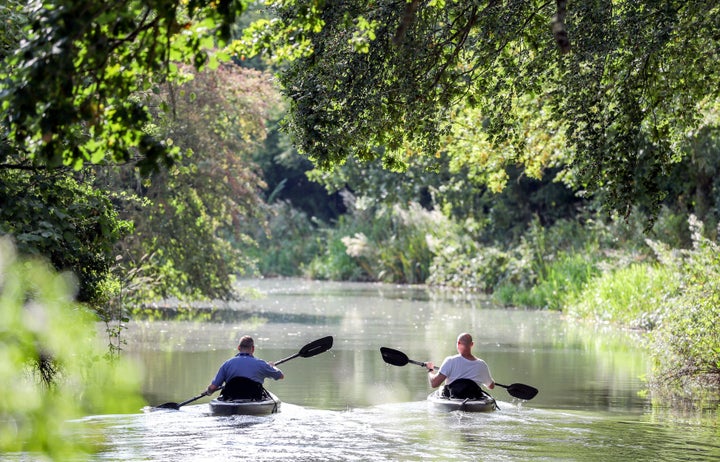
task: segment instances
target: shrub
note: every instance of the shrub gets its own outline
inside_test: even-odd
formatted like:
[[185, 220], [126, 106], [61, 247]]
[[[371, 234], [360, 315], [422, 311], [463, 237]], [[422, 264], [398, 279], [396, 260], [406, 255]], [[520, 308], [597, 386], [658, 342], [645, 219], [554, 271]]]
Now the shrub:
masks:
[[656, 371], [656, 381], [664, 385], [686, 390], [690, 388], [711, 386], [718, 392], [720, 388], [720, 321], [720, 246], [702, 236], [702, 223], [691, 216], [690, 225], [694, 245], [693, 249], [681, 253], [664, 251], [662, 255], [669, 264], [679, 263], [680, 277], [680, 289], [668, 299], [665, 305], [665, 315], [651, 337]]
[[304, 265], [311, 261], [318, 252], [320, 247], [317, 236], [317, 225], [308, 218], [306, 214], [292, 207], [288, 201], [279, 201], [267, 207], [267, 229], [258, 226], [254, 231], [248, 230], [256, 244], [250, 245], [246, 243], [243, 247], [244, 252], [255, 261], [260, 274], [267, 276], [297, 276], [302, 274]]
[[6, 240], [0, 239], [0, 351], [0, 383], [4, 384], [0, 398], [0, 454], [11, 452], [23, 452], [31, 459], [76, 460], [78, 455], [91, 450], [86, 440], [67, 437], [67, 421], [91, 413], [137, 412], [143, 404], [137, 393], [140, 378], [136, 371], [123, 362], [107, 362], [102, 355], [103, 348], [96, 337], [96, 320], [91, 311], [71, 300], [72, 287], [67, 277], [55, 273], [44, 263], [17, 260], [13, 248]]
[[[425, 283], [430, 273], [430, 266], [433, 256], [429, 243], [447, 234], [447, 229], [452, 227], [452, 223], [438, 211], [426, 210], [416, 203], [410, 203], [407, 207], [379, 205], [365, 198], [360, 198], [352, 201], [349, 214], [342, 216], [333, 229], [325, 229], [326, 237], [326, 251], [314, 259], [307, 269], [309, 276], [336, 279], [365, 280], [417, 284]], [[346, 266], [351, 262], [357, 267], [353, 271]]]
[[482, 247], [471, 241], [456, 236], [454, 241], [445, 240], [435, 243], [432, 247], [435, 253], [428, 281], [429, 285], [445, 286], [473, 291], [492, 292], [506, 272], [510, 259], [508, 253], [493, 247]]

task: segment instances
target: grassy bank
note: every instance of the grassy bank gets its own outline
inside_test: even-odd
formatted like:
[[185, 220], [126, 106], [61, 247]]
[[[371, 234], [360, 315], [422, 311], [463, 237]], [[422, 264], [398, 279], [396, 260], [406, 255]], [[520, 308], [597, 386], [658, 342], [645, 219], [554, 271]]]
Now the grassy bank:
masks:
[[615, 324], [626, 327], [647, 330], [647, 344], [654, 360], [655, 371], [652, 380], [656, 387], [669, 390], [676, 394], [688, 396], [703, 396], [707, 393], [720, 393], [720, 289], [720, 246], [703, 236], [702, 224], [690, 217], [690, 227], [692, 232], [693, 248], [685, 250], [672, 249], [660, 243], [648, 241], [648, 245], [655, 250], [657, 262], [634, 265], [604, 274], [592, 280], [579, 295], [568, 300], [567, 312], [576, 316]]

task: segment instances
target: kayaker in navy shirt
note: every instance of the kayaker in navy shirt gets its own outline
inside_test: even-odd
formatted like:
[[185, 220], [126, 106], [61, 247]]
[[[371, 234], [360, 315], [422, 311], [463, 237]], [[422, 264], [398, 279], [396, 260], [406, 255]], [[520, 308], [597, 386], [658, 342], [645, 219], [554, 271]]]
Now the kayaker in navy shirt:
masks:
[[271, 363], [253, 356], [255, 349], [253, 337], [247, 336], [243, 336], [240, 340], [238, 347], [239, 353], [234, 357], [224, 362], [218, 371], [214, 379], [207, 388], [206, 394], [210, 395], [223, 385], [228, 383], [232, 379], [238, 377], [243, 377], [251, 380], [262, 386], [265, 378], [271, 378], [275, 380], [284, 379], [284, 374]]
[[491, 376], [489, 368], [485, 361], [475, 357], [472, 353], [472, 348], [474, 344], [471, 335], [467, 333], [461, 333], [457, 339], [457, 347], [458, 355], [450, 356], [446, 357], [441, 366], [437, 374], [434, 373], [434, 365], [431, 361], [426, 363], [426, 367], [428, 368], [430, 385], [434, 388], [439, 387], [443, 382], [447, 380], [446, 385], [451, 386], [453, 382], [462, 379], [470, 379], [478, 385], [483, 384], [490, 389], [494, 389], [495, 383]]

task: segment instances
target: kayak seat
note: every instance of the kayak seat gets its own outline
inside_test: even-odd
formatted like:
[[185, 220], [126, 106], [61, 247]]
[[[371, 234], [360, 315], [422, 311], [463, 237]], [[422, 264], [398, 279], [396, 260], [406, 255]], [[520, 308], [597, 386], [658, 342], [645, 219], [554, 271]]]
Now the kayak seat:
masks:
[[262, 400], [264, 389], [262, 384], [245, 377], [234, 377], [226, 383], [221, 394], [218, 399], [222, 401], [227, 401], [241, 399]]
[[443, 396], [450, 398], [461, 399], [484, 399], [487, 395], [477, 383], [470, 379], [457, 379], [443, 388]]

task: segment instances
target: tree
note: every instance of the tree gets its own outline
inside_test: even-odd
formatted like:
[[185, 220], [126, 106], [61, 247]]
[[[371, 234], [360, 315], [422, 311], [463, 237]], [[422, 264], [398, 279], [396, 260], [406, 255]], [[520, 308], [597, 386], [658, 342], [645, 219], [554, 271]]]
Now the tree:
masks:
[[[0, 151], [0, 198], [3, 202], [0, 232], [14, 235], [23, 254], [43, 254], [59, 269], [71, 269], [80, 277], [80, 299], [95, 302], [103, 290], [108, 297], [116, 282], [105, 280], [115, 263], [114, 245], [125, 234], [123, 269], [133, 275], [140, 267], [155, 271], [150, 277], [157, 294], [178, 294], [224, 298], [232, 291], [230, 275], [249, 263], [225, 242], [229, 236], [244, 240], [237, 223], [252, 215], [258, 206], [260, 180], [246, 154], [254, 140], [264, 138], [264, 109], [273, 99], [261, 77], [228, 79], [236, 65], [196, 80], [206, 85], [194, 90], [192, 81], [180, 88], [175, 81], [186, 78], [189, 62], [195, 67], [217, 68], [215, 45], [226, 39], [243, 4], [238, 1], [145, 2], [127, 1], [104, 5], [83, 0], [59, 0], [40, 3], [11, 2], [0, 10], [6, 30], [2, 33], [2, 105]], [[152, 208], [135, 209], [149, 202], [133, 201], [122, 216], [136, 222], [135, 233], [127, 236], [131, 223], [118, 220], [117, 207], [128, 205], [124, 188], [152, 199]], [[128, 182], [116, 189], [121, 179], [112, 177], [122, 171]], [[92, 172], [84, 167], [95, 164]]]
[[[12, 236], [18, 251], [25, 256], [43, 256], [59, 271], [72, 271], [78, 279], [77, 300], [95, 305], [101, 302], [101, 285], [114, 261], [113, 246], [120, 238], [131, 230], [131, 224], [121, 220], [107, 195], [90, 187], [89, 182], [93, 176], [89, 170], [75, 172], [66, 168], [50, 169], [35, 164], [8, 138], [8, 119], [4, 118], [0, 128], [0, 236], [8, 235]], [[4, 59], [12, 55], [21, 41], [23, 28], [28, 22], [27, 12], [22, 11], [25, 3], [11, 0], [0, 6], [0, 58]], [[6, 80], [2, 85], [6, 97]], [[0, 74], [6, 73], [5, 67]]]
[[546, 121], [566, 139], [564, 179], [587, 194], [599, 194], [608, 206], [628, 213], [633, 202], [644, 202], [655, 211], [664, 195], [659, 186], [670, 165], [685, 159], [684, 145], [687, 135], [702, 125], [700, 113], [719, 96], [720, 70], [716, 64], [720, 40], [715, 32], [720, 24], [720, 10], [715, 2], [660, 1], [578, 2], [567, 7], [566, 2], [415, 0], [401, 2], [386, 0], [349, 0], [330, 2], [304, 1], [271, 1], [278, 18], [255, 24], [253, 48], [237, 44], [239, 52], [268, 50], [274, 57], [296, 57], [279, 76], [291, 105], [287, 125], [299, 150], [327, 170], [351, 157], [366, 160], [381, 158], [388, 169], [401, 169], [421, 156], [433, 156], [447, 147], [459, 109], [474, 108], [480, 113], [478, 120], [494, 150], [504, 149], [501, 165], [536, 164], [534, 146], [526, 140], [528, 121]]
[[260, 217], [262, 180], [250, 155], [265, 139], [267, 114], [277, 102], [278, 96], [270, 85], [267, 75], [232, 64], [226, 65], [196, 73], [189, 67], [180, 68], [187, 76], [183, 84], [168, 83], [143, 96], [153, 114], [152, 134], [158, 138], [171, 140], [180, 153], [173, 167], [155, 172], [147, 178], [139, 177], [133, 168], [123, 168], [104, 176], [102, 188], [124, 193], [129, 200], [122, 205], [123, 216], [135, 222], [135, 232], [121, 242], [121, 253], [128, 262], [139, 262], [148, 255], [157, 281], [152, 295], [165, 297], [226, 299], [234, 297], [233, 277], [247, 271], [252, 265], [247, 255], [241, 250], [253, 240], [244, 231], [248, 220], [263, 226]]
[[[421, 156], [432, 158], [439, 152], [453, 147], [453, 128], [467, 107], [477, 110], [493, 154], [502, 147], [498, 166], [529, 165], [536, 170], [557, 159], [536, 158], [535, 143], [527, 143], [528, 122], [541, 129], [545, 122], [566, 141], [560, 178], [587, 195], [596, 194], [609, 206], [625, 212], [637, 201], [656, 211], [665, 192], [658, 185], [671, 165], [686, 159], [686, 136], [703, 127], [702, 112], [718, 98], [720, 71], [717, 66], [719, 10], [714, 2], [649, 1], [583, 2], [567, 6], [567, 2], [422, 0], [394, 1], [265, 0], [277, 16], [259, 20], [249, 29], [254, 39], [232, 47], [239, 57], [262, 50], [285, 63], [279, 74], [291, 104], [287, 127], [297, 147], [322, 168], [330, 168], [353, 156], [362, 161], [380, 158], [390, 170], [401, 170]], [[148, 107], [130, 95], [177, 76], [176, 61], [201, 66], [213, 62], [212, 46], [225, 44], [244, 6], [242, 1], [159, 1], [150, 6], [133, 0], [102, 5], [86, 0], [53, 0], [34, 7], [23, 44], [5, 63], [2, 97], [3, 119], [9, 141], [38, 161], [76, 166], [108, 157], [122, 162], [134, 160], [145, 170], [173, 161], [178, 150], [144, 130], [150, 119]]]
[[115, 2], [98, 2], [91, 0], [52, 0], [45, 2], [29, 2], [25, 11], [29, 23], [23, 33], [24, 39], [12, 55], [5, 57], [0, 75], [2, 115], [1, 124], [8, 129], [7, 138], [17, 149], [36, 161], [50, 166], [65, 165], [77, 168], [88, 162], [96, 163], [105, 158], [119, 162], [135, 162], [145, 172], [172, 163], [175, 150], [144, 130], [151, 118], [148, 108], [133, 95], [174, 77], [177, 72], [177, 63], [189, 62], [198, 67], [216, 61], [209, 51], [229, 38], [231, 27], [243, 7], [241, 0], [194, 0], [187, 2], [160, 0], [152, 3], [130, 0]]

